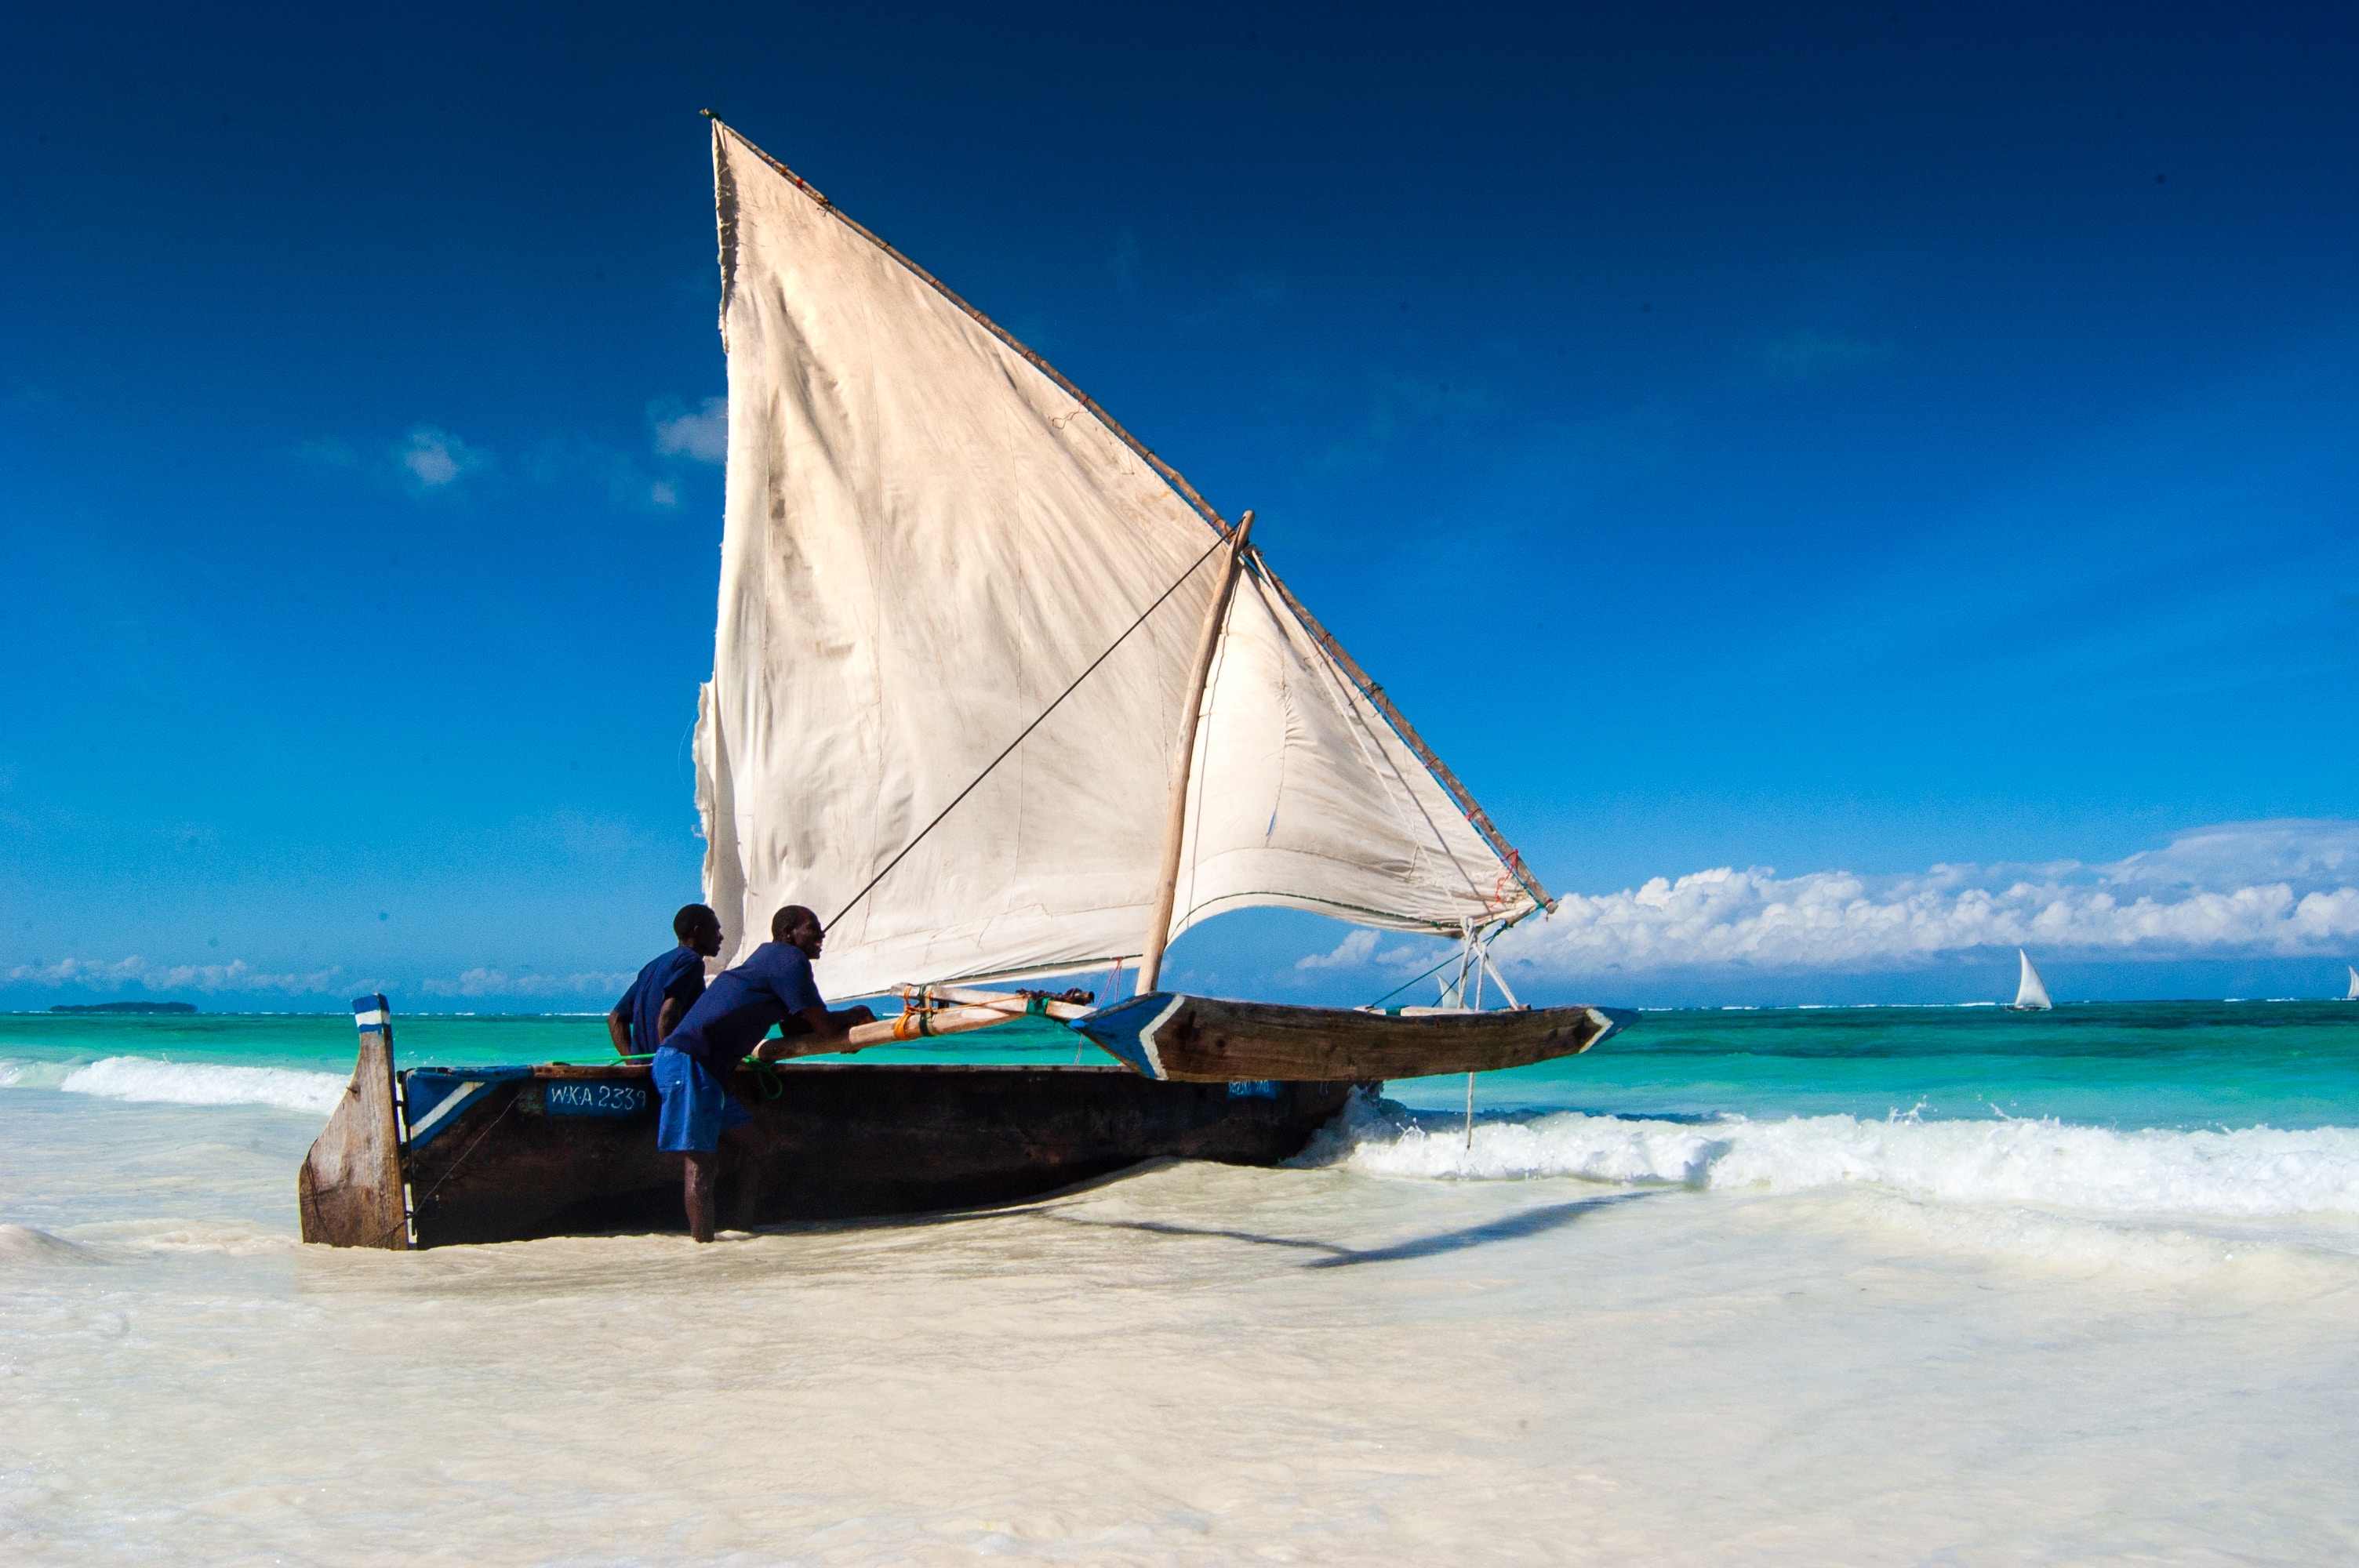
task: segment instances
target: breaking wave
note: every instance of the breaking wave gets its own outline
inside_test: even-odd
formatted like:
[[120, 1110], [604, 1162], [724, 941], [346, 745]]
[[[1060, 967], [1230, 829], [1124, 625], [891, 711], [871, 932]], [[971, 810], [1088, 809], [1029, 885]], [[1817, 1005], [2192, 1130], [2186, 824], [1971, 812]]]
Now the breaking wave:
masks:
[[[114, 1056], [73, 1067], [53, 1085], [61, 1091], [124, 1100], [198, 1105], [252, 1104], [324, 1113], [332, 1110], [349, 1079], [333, 1074], [297, 1069], [185, 1064], [133, 1056]], [[22, 1083], [28, 1075], [0, 1072], [11, 1081]]]
[[1570, 1112], [1476, 1119], [1470, 1145], [1457, 1116], [1413, 1113], [1393, 1102], [1357, 1098], [1294, 1162], [1410, 1178], [1500, 1179], [1565, 1176], [1598, 1181], [1791, 1192], [1859, 1184], [1945, 1203], [2013, 1202], [2109, 1214], [2254, 1217], [2359, 1213], [2359, 1129], [2122, 1131], [2043, 1120], [1864, 1120], [1843, 1115], [1754, 1121], [1738, 1118], [1690, 1123]]

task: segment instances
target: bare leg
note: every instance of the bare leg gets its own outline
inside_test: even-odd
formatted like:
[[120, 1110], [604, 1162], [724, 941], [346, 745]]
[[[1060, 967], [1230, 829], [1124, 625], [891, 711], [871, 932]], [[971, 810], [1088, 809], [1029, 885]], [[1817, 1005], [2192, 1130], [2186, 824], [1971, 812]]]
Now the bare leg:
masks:
[[701, 1243], [712, 1241], [714, 1230], [714, 1196], [718, 1162], [717, 1152], [690, 1152], [685, 1154], [683, 1197], [686, 1215], [691, 1238]]

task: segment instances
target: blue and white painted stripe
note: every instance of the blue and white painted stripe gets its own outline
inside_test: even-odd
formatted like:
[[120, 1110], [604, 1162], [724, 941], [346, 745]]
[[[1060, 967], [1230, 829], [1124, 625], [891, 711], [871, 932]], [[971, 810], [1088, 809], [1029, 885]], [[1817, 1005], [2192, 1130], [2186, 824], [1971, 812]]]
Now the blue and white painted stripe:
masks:
[[353, 1007], [356, 1029], [363, 1033], [389, 1031], [390, 1010], [386, 998], [381, 993], [353, 999]]
[[1167, 1077], [1155, 1041], [1159, 1029], [1188, 999], [1184, 994], [1156, 992], [1094, 1013], [1074, 1024], [1093, 1042], [1144, 1076], [1159, 1081]]
[[402, 1075], [404, 1109], [408, 1148], [420, 1148], [454, 1124], [463, 1112], [498, 1085], [532, 1076], [530, 1066], [486, 1067], [455, 1072], [429, 1068], [413, 1069]]

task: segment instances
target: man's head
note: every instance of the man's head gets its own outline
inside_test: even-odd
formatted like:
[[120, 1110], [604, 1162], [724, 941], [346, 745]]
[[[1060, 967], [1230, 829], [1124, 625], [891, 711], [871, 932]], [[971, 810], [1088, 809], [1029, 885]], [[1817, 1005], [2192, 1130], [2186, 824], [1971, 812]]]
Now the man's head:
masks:
[[823, 930], [815, 914], [809, 908], [799, 905], [788, 905], [778, 910], [774, 916], [771, 928], [774, 940], [799, 948], [808, 957], [815, 959], [820, 957], [824, 938]]
[[715, 912], [709, 907], [700, 903], [684, 906], [675, 914], [673, 928], [679, 942], [702, 957], [710, 957], [719, 954], [723, 944], [723, 935], [720, 920]]

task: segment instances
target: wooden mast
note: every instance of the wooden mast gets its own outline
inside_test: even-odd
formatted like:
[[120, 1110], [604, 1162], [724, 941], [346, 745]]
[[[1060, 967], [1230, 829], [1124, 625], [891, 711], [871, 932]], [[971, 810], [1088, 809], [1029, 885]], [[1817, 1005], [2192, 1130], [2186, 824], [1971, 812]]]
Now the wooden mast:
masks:
[[1162, 863], [1154, 908], [1145, 939], [1136, 984], [1137, 995], [1155, 990], [1174, 913], [1178, 879], [1185, 833], [1187, 802], [1195, 739], [1212, 661], [1242, 569], [1254, 513], [1245, 511], [1231, 538], [1220, 584], [1207, 608], [1195, 656], [1177, 742], [1177, 769], [1169, 801]]

